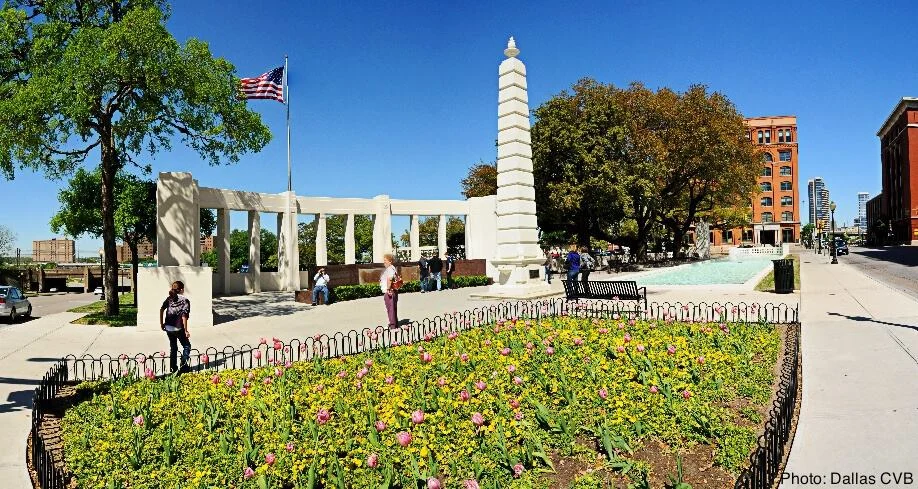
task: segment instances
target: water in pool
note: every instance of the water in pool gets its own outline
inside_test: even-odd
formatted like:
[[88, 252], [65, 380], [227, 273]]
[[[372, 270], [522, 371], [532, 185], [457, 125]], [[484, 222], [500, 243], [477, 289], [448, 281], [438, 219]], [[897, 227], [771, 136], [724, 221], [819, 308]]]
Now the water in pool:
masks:
[[742, 284], [749, 280], [768, 267], [772, 266], [771, 259], [760, 259], [744, 261], [733, 261], [726, 259], [711, 260], [678, 267], [668, 270], [663, 270], [635, 278], [639, 285], [701, 285], [724, 284]]

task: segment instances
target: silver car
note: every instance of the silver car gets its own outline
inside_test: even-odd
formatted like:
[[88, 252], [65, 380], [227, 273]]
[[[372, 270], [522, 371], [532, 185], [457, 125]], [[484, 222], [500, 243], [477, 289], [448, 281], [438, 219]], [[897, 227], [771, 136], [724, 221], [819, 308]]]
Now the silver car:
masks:
[[32, 305], [26, 297], [18, 288], [9, 286], [0, 286], [0, 317], [4, 317], [9, 318], [10, 323], [15, 322], [17, 318], [23, 316], [27, 317], [31, 316], [32, 310]]

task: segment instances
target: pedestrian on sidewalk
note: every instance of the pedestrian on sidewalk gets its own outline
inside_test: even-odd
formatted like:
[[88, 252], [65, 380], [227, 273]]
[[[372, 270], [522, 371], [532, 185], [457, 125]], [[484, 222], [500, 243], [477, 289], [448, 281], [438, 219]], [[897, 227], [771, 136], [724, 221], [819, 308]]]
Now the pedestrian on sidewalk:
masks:
[[320, 268], [314, 278], [314, 287], [312, 293], [312, 307], [317, 305], [318, 294], [321, 293], [323, 297], [323, 304], [329, 305], [329, 292], [328, 285], [330, 278], [324, 268]]
[[550, 251], [546, 250], [545, 255], [546, 259], [543, 265], [544, 265], [546, 280], [548, 284], [551, 284], [552, 266], [552, 256]]
[[430, 274], [430, 289], [433, 290], [433, 282], [436, 281], [436, 290], [439, 291], [441, 290], [441, 276], [443, 268], [443, 263], [439, 255], [435, 255], [429, 260]]
[[580, 266], [581, 282], [583, 282], [585, 287], [590, 274], [595, 268], [596, 261], [591, 255], [587, 247], [582, 247], [580, 253]]
[[426, 293], [429, 289], [429, 263], [426, 257], [422, 254], [418, 263], [419, 269], [419, 276], [421, 293]]
[[455, 257], [451, 254], [447, 254], [446, 263], [446, 289], [452, 289], [453, 287], [452, 275], [455, 270]]
[[[190, 371], [188, 364], [191, 349], [190, 340], [190, 331], [188, 325], [188, 321], [190, 314], [190, 300], [184, 296], [184, 284], [180, 281], [176, 281], [171, 284], [168, 296], [161, 306], [160, 315], [160, 325], [162, 330], [166, 332], [170, 343], [170, 369], [174, 374], [177, 370], [182, 373]], [[183, 346], [181, 368], [177, 364], [177, 342]]]
[[385, 268], [380, 277], [380, 287], [383, 293], [388, 319], [388, 326], [393, 329], [398, 327], [397, 307], [398, 297], [398, 289], [401, 285], [401, 280], [394, 265], [394, 257], [391, 253], [384, 254], [384, 264]]
[[567, 277], [569, 281], [576, 281], [577, 277], [580, 272], [580, 255], [578, 254], [576, 246], [572, 246], [565, 260], [565, 264], [567, 268]]

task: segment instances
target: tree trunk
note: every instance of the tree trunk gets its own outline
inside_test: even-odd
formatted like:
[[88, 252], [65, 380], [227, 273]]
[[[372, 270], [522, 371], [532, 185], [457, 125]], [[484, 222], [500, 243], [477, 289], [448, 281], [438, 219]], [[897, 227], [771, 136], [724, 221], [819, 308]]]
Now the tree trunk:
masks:
[[138, 248], [137, 237], [133, 236], [127, 243], [132, 253], [132, 275], [131, 288], [133, 296], [133, 307], [137, 308], [137, 286], [136, 288], [139, 263]]
[[115, 178], [118, 168], [117, 156], [111, 131], [111, 126], [109, 125], [105, 134], [101, 135], [102, 171], [102, 206], [103, 244], [105, 267], [104, 289], [106, 297], [105, 316], [113, 316], [119, 314], [119, 298], [117, 293], [118, 267], [114, 218], [114, 190]]

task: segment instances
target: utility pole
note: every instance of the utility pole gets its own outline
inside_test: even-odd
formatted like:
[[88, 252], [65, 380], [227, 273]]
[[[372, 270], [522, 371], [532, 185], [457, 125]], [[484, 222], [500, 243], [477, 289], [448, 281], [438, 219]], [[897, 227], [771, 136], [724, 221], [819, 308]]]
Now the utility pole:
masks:
[[18, 269], [20, 265], [21, 248], [20, 250], [20, 248], [16, 248], [16, 265]]

